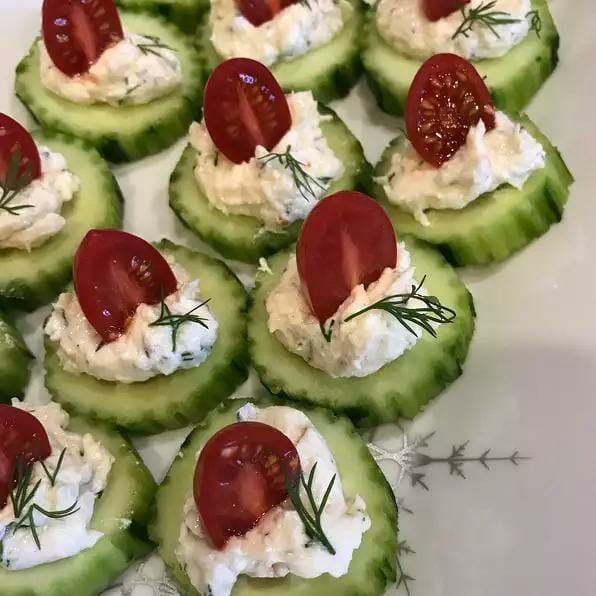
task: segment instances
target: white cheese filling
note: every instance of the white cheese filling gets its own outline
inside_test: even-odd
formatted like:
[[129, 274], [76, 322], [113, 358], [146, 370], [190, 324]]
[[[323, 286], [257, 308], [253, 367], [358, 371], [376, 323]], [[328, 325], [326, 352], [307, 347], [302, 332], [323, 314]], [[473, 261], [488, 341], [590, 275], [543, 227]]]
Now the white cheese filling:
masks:
[[415, 345], [422, 333], [418, 326], [412, 325], [416, 335], [411, 333], [393, 316], [383, 310], [371, 310], [347, 322], [347, 317], [391, 295], [408, 293], [416, 282], [414, 278], [415, 269], [411, 265], [409, 252], [401, 242], [398, 246], [398, 259], [396, 268], [386, 268], [378, 280], [365, 288], [362, 284], [355, 287], [333, 316], [325, 324], [325, 329], [329, 329], [333, 320], [331, 341], [327, 342], [320, 328], [320, 324], [310, 307], [302, 288], [295, 257], [291, 256], [279, 283], [267, 297], [266, 304], [269, 331], [290, 351], [300, 356], [312, 366], [321, 370], [333, 377], [363, 377], [375, 372], [400, 356]]
[[[11, 499], [0, 513], [0, 564], [11, 570], [21, 570], [73, 556], [97, 543], [104, 534], [89, 528], [96, 499], [106, 486], [108, 475], [115, 458], [89, 434], [79, 435], [66, 430], [69, 420], [68, 414], [56, 403], [31, 408], [14, 399], [12, 405], [32, 413], [42, 423], [48, 435], [52, 451], [51, 456], [43, 461], [49, 473], [53, 475], [57, 467], [62, 451], [66, 449], [53, 486], [40, 463], [35, 463], [29, 486], [31, 490], [39, 480], [40, 484], [18, 521], [15, 517]], [[33, 517], [40, 544], [40, 549], [36, 544], [31, 530], [23, 527], [16, 530], [14, 522], [19, 521], [28, 512], [31, 505], [35, 504], [49, 512], [67, 509], [76, 502], [78, 511], [61, 519], [50, 518], [35, 510]]]
[[65, 74], [54, 65], [41, 39], [40, 43], [40, 75], [43, 86], [60, 97], [78, 104], [106, 103], [115, 106], [127, 104], [145, 104], [169, 94], [178, 88], [182, 82], [182, 67], [175, 51], [164, 45], [160, 39], [125, 31], [125, 38], [108, 48], [104, 52], [85, 74], [72, 77]]
[[29, 250], [42, 244], [62, 230], [67, 222], [61, 214], [63, 204], [72, 200], [80, 185], [79, 178], [68, 170], [66, 161], [63, 155], [53, 151], [44, 145], [36, 145], [40, 155], [42, 175], [17, 193], [4, 209], [0, 209], [0, 249], [13, 248]]
[[[366, 511], [366, 505], [360, 496], [345, 498], [335, 460], [325, 440], [307, 416], [298, 410], [283, 405], [260, 409], [249, 403], [239, 410], [238, 419], [258, 421], [277, 428], [296, 445], [305, 478], [316, 463], [313, 490], [316, 502], [320, 503], [332, 477], [337, 474], [335, 482], [322, 516], [322, 527], [337, 553], [333, 556], [319, 543], [311, 540], [305, 533], [303, 524], [289, 500], [267, 513], [252, 530], [242, 537], [232, 537], [221, 551], [214, 549], [202, 531], [198, 512], [191, 491], [186, 501], [176, 556], [185, 569], [193, 585], [200, 593], [215, 596], [229, 596], [239, 575], [263, 578], [278, 578], [291, 574], [305, 578], [313, 578], [328, 573], [335, 578], [347, 574], [354, 551], [360, 546], [363, 534], [370, 528], [371, 523]], [[301, 494], [304, 503], [307, 495]]]
[[[292, 126], [271, 152], [261, 146], [256, 147], [255, 156], [247, 162], [236, 164], [220, 153], [210, 137], [204, 122], [192, 124], [190, 130], [191, 143], [197, 152], [195, 175], [198, 185], [211, 204], [224, 213], [252, 216], [262, 221], [265, 227], [274, 230], [282, 228], [297, 220], [303, 219], [326, 192], [332, 182], [343, 174], [344, 167], [329, 146], [320, 126], [328, 117], [319, 114], [316, 102], [311, 91], [290, 94], [286, 96], [292, 117]], [[312, 195], [303, 187], [298, 186], [295, 175], [276, 158], [263, 158], [271, 153], [284, 154], [289, 147], [292, 156], [301, 164], [301, 168], [314, 180], [308, 180]]]
[[[457, 54], [469, 60], [477, 60], [503, 56], [526, 37], [530, 28], [528, 13], [532, 10], [531, 0], [496, 0], [495, 6], [488, 12], [503, 11], [508, 15], [501, 17], [517, 21], [513, 23], [494, 25], [494, 31], [479, 22], [475, 22], [472, 27], [464, 34], [455, 35], [464, 19], [459, 9], [446, 17], [435, 21], [430, 21], [424, 13], [421, 0], [379, 0], [376, 10], [376, 23], [377, 29], [383, 38], [398, 51], [409, 56], [427, 58], [434, 54], [447, 52]], [[484, 0], [473, 0], [464, 6], [466, 12], [487, 4]]]
[[[158, 375], [170, 375], [178, 370], [197, 367], [208, 357], [217, 339], [218, 323], [206, 304], [194, 311], [193, 315], [202, 317], [204, 325], [189, 320], [178, 327], [174, 351], [172, 326], [150, 326], [159, 319], [161, 306], [144, 304], [139, 305], [126, 330], [117, 340], [104, 344], [101, 338], [87, 320], [81, 308], [75, 293], [71, 291], [60, 295], [46, 324], [45, 331], [51, 340], [57, 344], [57, 352], [61, 363], [65, 370], [79, 374], [84, 373], [103, 380], [127, 383], [141, 382]], [[173, 315], [183, 315], [198, 307], [203, 301], [199, 294], [199, 280], [191, 280], [188, 273], [174, 262], [169, 261], [178, 283], [178, 290], [166, 298], [165, 302]]]
[[411, 213], [422, 225], [430, 225], [425, 211], [429, 209], [461, 209], [485, 193], [490, 192], [505, 184], [520, 190], [532, 173], [545, 166], [545, 153], [543, 147], [518, 123], [512, 121], [503, 112], [496, 112], [496, 127], [487, 132], [482, 119], [477, 125], [470, 128], [465, 144], [438, 169], [423, 160], [410, 143], [405, 138], [402, 148], [393, 154], [389, 174], [376, 180], [381, 183], [390, 202]]
[[302, 55], [329, 42], [343, 28], [344, 18], [348, 18], [353, 8], [344, 0], [310, 0], [293, 4], [283, 9], [272, 19], [256, 27], [242, 15], [235, 0], [212, 0], [210, 16], [211, 41], [218, 54], [223, 58], [248, 57], [269, 65], [283, 59], [291, 59]]

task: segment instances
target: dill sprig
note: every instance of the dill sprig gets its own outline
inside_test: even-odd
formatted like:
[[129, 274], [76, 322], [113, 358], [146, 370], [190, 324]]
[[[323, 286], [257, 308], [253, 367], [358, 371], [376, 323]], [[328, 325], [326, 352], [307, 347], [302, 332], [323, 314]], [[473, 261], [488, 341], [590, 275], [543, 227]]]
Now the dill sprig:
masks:
[[178, 332], [181, 326], [186, 323], [195, 323], [200, 325], [206, 329], [208, 329], [205, 318], [193, 314], [200, 308], [206, 305], [210, 299], [205, 300], [185, 314], [173, 314], [167, 304], [165, 298], [163, 288], [161, 289], [161, 308], [159, 318], [150, 324], [151, 327], [158, 326], [170, 326], [172, 339], [173, 351], [176, 352], [177, 338]]
[[498, 10], [493, 10], [497, 3], [497, 0], [491, 0], [490, 2], [482, 3], [477, 8], [470, 8], [466, 11], [464, 6], [460, 10], [463, 20], [451, 38], [455, 39], [460, 35], [467, 37], [476, 24], [489, 28], [497, 38], [501, 38], [496, 27], [504, 25], [517, 23], [521, 20], [512, 17], [510, 13]]
[[33, 177], [31, 164], [27, 164], [23, 172], [19, 174], [21, 163], [21, 155], [20, 146], [17, 145], [16, 149], [12, 152], [8, 166], [4, 182], [0, 181], [0, 187], [2, 191], [0, 198], [0, 210], [4, 210], [13, 215], [18, 215], [21, 210], [34, 207], [33, 205], [27, 204], [13, 206], [10, 203], [17, 197], [18, 193], [31, 183]]
[[40, 463], [52, 487], [54, 487], [60, 470], [62, 466], [64, 458], [66, 451], [66, 447], [62, 449], [58, 461], [53, 473], [49, 471], [44, 461], [40, 459]]
[[335, 324], [335, 320], [331, 320], [328, 328], [326, 330], [323, 323], [320, 323], [320, 328], [321, 332], [325, 339], [327, 343], [331, 342], [333, 328]]
[[136, 46], [145, 54], [152, 54], [159, 57], [163, 58], [164, 57], [162, 53], [157, 50], [163, 50], [176, 51], [176, 50], [167, 45], [163, 43], [159, 37], [155, 36], [143, 35], [150, 40], [150, 43], [141, 43]]
[[530, 31], [534, 31], [540, 40], [541, 35], [542, 25], [542, 21], [541, 16], [538, 10], [532, 10], [526, 14], [526, 19], [530, 18]]
[[304, 168], [306, 165], [295, 158], [291, 152], [291, 145], [288, 145], [285, 153], [278, 153], [272, 152], [258, 158], [264, 165], [272, 161], [278, 161], [285, 168], [289, 170], [292, 175], [294, 183], [305, 200], [317, 199], [317, 195], [313, 186], [323, 190], [326, 188], [321, 181], [311, 176]]
[[[286, 477], [286, 485], [289, 497], [304, 526], [306, 534], [313, 540], [320, 542], [327, 550], [331, 554], [335, 556], [336, 552], [326, 535], [322, 527], [321, 518], [326, 505], [335, 482], [336, 474], [331, 478], [323, 497], [319, 505], [317, 505], [313, 492], [313, 483], [317, 464], [315, 463], [312, 468], [307, 482], [302, 472], [297, 480], [293, 482]], [[303, 504], [300, 494], [300, 489], [301, 485], [304, 489], [308, 500], [308, 505]], [[312, 513], [311, 513], [307, 507], [311, 507]]]

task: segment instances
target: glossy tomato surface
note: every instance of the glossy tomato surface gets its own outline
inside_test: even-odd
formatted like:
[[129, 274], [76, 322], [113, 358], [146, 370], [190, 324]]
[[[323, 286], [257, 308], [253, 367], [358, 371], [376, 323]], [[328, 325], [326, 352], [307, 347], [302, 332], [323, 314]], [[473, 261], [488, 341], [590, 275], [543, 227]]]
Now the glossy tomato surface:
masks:
[[283, 9], [293, 4], [298, 2], [298, 0], [238, 0], [237, 3], [241, 14], [253, 25], [257, 27], [273, 19]]
[[432, 21], [436, 21], [442, 18], [446, 17], [460, 9], [472, 0], [422, 0], [423, 11], [428, 19]]
[[22, 187], [24, 182], [39, 178], [41, 174], [41, 164], [39, 152], [35, 143], [29, 132], [16, 121], [5, 114], [0, 113], [0, 183], [14, 188], [15, 184]]

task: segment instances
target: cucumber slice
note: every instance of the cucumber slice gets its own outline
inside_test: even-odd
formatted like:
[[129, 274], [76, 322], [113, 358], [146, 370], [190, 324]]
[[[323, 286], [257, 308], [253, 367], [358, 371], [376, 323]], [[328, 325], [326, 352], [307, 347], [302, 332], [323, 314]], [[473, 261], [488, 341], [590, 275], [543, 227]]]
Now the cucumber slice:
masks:
[[0, 306], [25, 310], [32, 310], [51, 301], [70, 280], [73, 256], [85, 233], [91, 228], [120, 228], [122, 223], [122, 196], [117, 183], [107, 164], [89, 143], [59, 134], [43, 134], [35, 132], [33, 136], [39, 142], [64, 155], [69, 169], [80, 178], [80, 190], [72, 200], [64, 205], [62, 213], [67, 223], [60, 232], [38, 247], [30, 251], [15, 249], [0, 249]]
[[247, 299], [244, 288], [223, 262], [163, 240], [156, 246], [162, 253], [170, 255], [192, 275], [200, 280], [201, 294], [210, 299], [209, 305], [220, 324], [217, 339], [212, 351], [205, 361], [195, 368], [178, 371], [170, 376], [158, 376], [141, 383], [128, 384], [102, 381], [85, 374], [78, 375], [67, 372], [61, 366], [54, 344], [46, 337], [45, 382], [50, 394], [68, 411], [124, 428], [128, 431], [141, 434], [152, 434], [168, 429], [179, 428], [202, 419], [210, 410], [233, 392], [247, 377], [246, 328], [245, 312]]
[[[337, 579], [328, 574], [309, 580], [293, 576], [280, 579], [252, 579], [245, 576], [240, 577], [232, 592], [233, 596], [255, 596], [263, 593], [290, 596], [381, 596], [388, 585], [396, 579], [397, 513], [392, 490], [359, 435], [349, 421], [320, 408], [302, 409], [326, 440], [335, 458], [345, 493], [350, 496], [359, 494], [367, 504], [367, 512], [371, 519], [371, 528], [364, 534], [362, 543], [354, 553], [348, 574]], [[183, 506], [191, 488], [198, 450], [216, 431], [235, 421], [237, 410], [246, 402], [238, 401], [218, 408], [189, 436], [157, 494], [155, 517], [149, 528], [150, 537], [158, 544], [159, 551], [180, 587], [182, 594], [197, 595], [175, 554], [183, 517]]]
[[113, 162], [132, 161], [163, 150], [186, 133], [190, 123], [200, 112], [203, 82], [200, 55], [191, 40], [158, 15], [120, 11], [122, 22], [128, 30], [136, 33], [157, 36], [167, 45], [176, 51], [182, 64], [183, 76], [182, 87], [169, 95], [144, 105], [112, 106], [105, 104], [79, 105], [59, 97], [46, 89], [40, 81], [39, 66], [39, 49], [36, 39], [29, 53], [17, 67], [15, 87], [16, 94], [45, 129], [52, 129], [88, 140], [104, 157]]
[[[559, 35], [549, 10], [547, 0], [532, 0], [532, 8], [539, 13], [542, 23], [542, 27], [539, 38], [532, 30], [522, 42], [513, 48], [503, 57], [475, 62], [475, 66], [485, 81], [491, 92], [495, 105], [500, 109], [507, 112], [518, 112], [523, 109], [554, 70], [558, 61]], [[399, 116], [403, 114], [406, 99], [410, 84], [415, 74], [424, 60], [408, 57], [399, 53], [386, 43], [376, 29], [375, 12], [371, 11], [366, 30], [362, 60], [369, 85], [377, 100], [378, 105], [386, 112]]]
[[249, 348], [254, 366], [263, 384], [274, 394], [290, 399], [313, 403], [346, 414], [358, 425], [367, 426], [394, 421], [401, 417], [413, 418], [430, 399], [437, 395], [461, 374], [473, 333], [475, 313], [471, 296], [452, 268], [435, 248], [414, 238], [401, 236], [411, 254], [412, 263], [416, 268], [416, 279], [427, 276], [425, 286], [429, 294], [438, 296], [442, 303], [458, 312], [453, 324], [444, 324], [439, 327], [436, 339], [425, 333], [413, 348], [378, 371], [365, 377], [334, 378], [311, 366], [299, 356], [288, 351], [269, 331], [265, 299], [278, 283], [288, 258], [288, 254], [277, 254], [268, 261], [273, 274], [258, 273], [250, 310], [248, 330]]
[[[460, 210], [431, 210], [427, 212], [430, 222], [430, 226], [423, 226], [408, 213], [391, 204], [381, 186], [375, 184], [372, 193], [382, 203], [389, 215], [398, 234], [406, 233], [414, 235], [437, 246], [454, 265], [483, 265], [505, 259], [543, 234], [554, 224], [561, 220], [573, 178], [559, 152], [531, 121], [526, 115], [519, 121], [542, 145], [546, 153], [546, 168], [535, 171], [519, 191], [508, 184], [480, 197]], [[375, 170], [375, 175], [382, 176], [388, 172], [397, 140], [388, 146]]]
[[160, 15], [176, 25], [183, 31], [189, 34], [194, 34], [201, 20], [202, 15], [209, 7], [209, 0], [116, 0], [116, 4], [126, 10], [139, 11], [145, 11]]
[[[170, 184], [170, 205], [181, 221], [226, 258], [247, 262], [256, 262], [261, 257], [272, 254], [296, 241], [302, 221], [294, 222], [286, 231], [280, 232], [265, 231], [261, 223], [257, 218], [241, 215], [227, 215], [212, 206], [199, 187], [194, 176], [196, 153], [193, 147], [189, 145], [184, 152], [171, 177]], [[343, 176], [330, 186], [329, 193], [338, 191], [355, 189], [366, 185], [370, 176], [370, 168], [364, 156], [362, 148], [359, 142], [335, 113], [328, 109], [321, 107], [321, 112], [331, 114], [334, 120], [321, 123], [321, 127], [330, 147], [343, 163], [345, 171]]]
[[[360, 58], [361, 32], [364, 21], [364, 12], [360, 0], [351, 0], [353, 9], [346, 19], [343, 27], [330, 42], [293, 59], [279, 61], [270, 67], [278, 82], [285, 91], [302, 91], [311, 90], [316, 98], [324, 103], [344, 97], [358, 80], [362, 70]], [[207, 14], [199, 31], [199, 43], [201, 47], [207, 75], [224, 59], [217, 53], [210, 40], [211, 33]]]
[[29, 366], [34, 358], [25, 343], [20, 333], [4, 316], [0, 314], [0, 403], [9, 403], [13, 397], [22, 397], [30, 377]]
[[91, 528], [105, 533], [95, 546], [69, 558], [27, 569], [15, 571], [0, 568], [0, 582], [2, 596], [95, 596], [108, 586], [137, 559], [147, 554], [152, 549], [146, 538], [145, 529], [151, 504], [155, 493], [155, 483], [133, 447], [121, 436], [113, 430], [76, 418], [71, 418], [68, 429], [81, 434], [89, 433], [111, 452], [115, 459], [109, 474], [106, 488], [96, 502]]

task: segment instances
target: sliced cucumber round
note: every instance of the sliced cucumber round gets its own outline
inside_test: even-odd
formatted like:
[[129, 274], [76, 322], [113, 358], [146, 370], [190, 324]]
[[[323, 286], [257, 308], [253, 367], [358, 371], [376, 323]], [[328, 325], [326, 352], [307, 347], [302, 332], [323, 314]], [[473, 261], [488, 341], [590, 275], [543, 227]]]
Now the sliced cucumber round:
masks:
[[29, 366], [34, 358], [25, 343], [20, 333], [9, 321], [4, 314], [0, 314], [0, 403], [8, 403], [13, 397], [22, 397], [30, 377]]
[[[539, 36], [531, 30], [525, 39], [501, 58], [479, 60], [474, 63], [490, 90], [495, 104], [498, 108], [508, 112], [518, 112], [523, 109], [554, 70], [558, 61], [559, 35], [549, 10], [547, 0], [532, 0], [532, 8], [538, 12], [542, 25]], [[423, 60], [406, 56], [394, 49], [382, 38], [376, 27], [376, 17], [374, 9], [370, 14], [366, 28], [362, 59], [367, 79], [380, 107], [386, 112], [399, 116], [403, 114], [407, 94], [413, 77], [422, 64]]]
[[[213, 206], [199, 188], [194, 173], [196, 161], [196, 152], [190, 144], [184, 152], [172, 175], [170, 182], [170, 205], [182, 222], [225, 257], [245, 262], [256, 262], [261, 257], [272, 254], [296, 241], [302, 221], [295, 222], [282, 232], [265, 231], [261, 221], [253, 217], [241, 215], [226, 215]], [[321, 112], [331, 114], [334, 120], [321, 123], [321, 128], [330, 147], [342, 162], [345, 170], [343, 176], [331, 185], [327, 192], [331, 193], [341, 190], [350, 190], [365, 186], [370, 176], [370, 168], [364, 156], [362, 148], [359, 142], [335, 113], [327, 108], [321, 108]]]
[[176, 25], [183, 31], [189, 34], [194, 34], [201, 20], [202, 16], [209, 7], [209, 0], [116, 0], [116, 4], [126, 10], [141, 11], [145, 11], [160, 15]]
[[412, 237], [399, 236], [410, 252], [417, 279], [426, 276], [425, 287], [430, 295], [436, 295], [443, 304], [455, 310], [457, 315], [453, 323], [439, 326], [436, 339], [425, 332], [415, 346], [397, 359], [376, 372], [364, 377], [334, 378], [322, 371], [311, 366], [301, 357], [288, 351], [268, 329], [268, 316], [265, 304], [267, 296], [279, 282], [288, 258], [287, 254], [277, 254], [268, 261], [273, 274], [258, 273], [249, 315], [248, 335], [250, 352], [254, 366], [263, 384], [274, 394], [290, 399], [314, 403], [348, 415], [357, 425], [368, 426], [396, 420], [400, 417], [413, 418], [430, 399], [437, 395], [461, 374], [473, 333], [475, 313], [471, 296], [453, 269], [435, 248]]
[[[389, 215], [398, 234], [411, 234], [437, 246], [454, 265], [483, 265], [493, 262], [502, 261], [543, 234], [554, 224], [561, 220], [573, 178], [559, 152], [525, 115], [519, 121], [543, 147], [546, 153], [546, 168], [535, 171], [519, 191], [508, 184], [480, 197], [460, 210], [430, 210], [426, 212], [431, 225], [425, 226], [416, 221], [413, 216], [390, 203], [382, 187], [376, 183], [371, 192], [382, 203]], [[397, 139], [388, 146], [375, 170], [375, 176], [383, 176], [389, 172], [392, 155], [396, 149]]]
[[51, 395], [68, 411], [106, 422], [138, 434], [152, 434], [168, 429], [178, 428], [200, 420], [215, 406], [231, 394], [247, 378], [246, 322], [245, 313], [247, 298], [244, 288], [225, 264], [218, 260], [163, 240], [156, 246], [162, 253], [170, 255], [194, 277], [200, 279], [201, 295], [210, 299], [209, 306], [219, 323], [218, 337], [209, 357], [196, 368], [180, 370], [169, 376], [157, 376], [147, 381], [128, 384], [102, 381], [85, 374], [78, 375], [65, 371], [61, 365], [54, 344], [46, 337], [45, 382]]
[[157, 15], [120, 11], [122, 21], [126, 29], [135, 33], [159, 37], [163, 43], [175, 50], [182, 64], [183, 80], [181, 88], [166, 96], [143, 105], [113, 106], [106, 104], [80, 105], [64, 99], [47, 90], [41, 82], [39, 68], [39, 47], [36, 39], [29, 53], [17, 67], [15, 89], [17, 95], [45, 129], [52, 129], [88, 140], [104, 157], [114, 162], [132, 161], [163, 150], [187, 132], [190, 123], [200, 112], [203, 82], [200, 55], [191, 39], [181, 34], [178, 29]]
[[[312, 91], [316, 99], [324, 103], [340, 98], [346, 95], [359, 78], [362, 70], [360, 58], [361, 32], [364, 20], [364, 12], [360, 0], [353, 0], [351, 12], [345, 11], [346, 20], [343, 27], [331, 41], [298, 57], [288, 60], [281, 60], [272, 65], [271, 69], [277, 80], [285, 91]], [[210, 40], [211, 32], [208, 14], [199, 30], [199, 42], [202, 50], [207, 76], [223, 59], [217, 53]]]
[[[320, 408], [309, 409], [304, 410], [326, 441], [336, 461], [344, 491], [347, 496], [361, 495], [367, 506], [367, 512], [371, 519], [371, 527], [364, 535], [360, 547], [355, 551], [347, 574], [339, 579], [326, 574], [314, 579], [306, 579], [291, 575], [281, 579], [252, 579], [245, 576], [240, 577], [232, 592], [232, 596], [255, 596], [262, 593], [291, 596], [381, 596], [388, 585], [396, 580], [397, 514], [392, 490], [359, 435], [349, 421]], [[235, 421], [237, 411], [245, 402], [230, 402], [214, 411], [188, 438], [156, 496], [156, 515], [149, 528], [150, 537], [158, 544], [159, 551], [184, 595], [197, 595], [175, 553], [182, 523], [184, 504], [191, 490], [197, 452], [216, 431]]]
[[120, 228], [122, 223], [122, 199], [119, 187], [108, 165], [89, 143], [63, 135], [34, 133], [35, 140], [64, 155], [69, 170], [80, 178], [80, 189], [70, 202], [64, 204], [62, 214], [67, 221], [63, 229], [40, 246], [29, 251], [18, 249], [0, 249], [0, 306], [23, 310], [32, 310], [51, 301], [70, 280], [74, 253], [87, 231], [93, 228]]
[[113, 430], [73, 417], [68, 426], [68, 430], [81, 434], [89, 433], [107, 449], [115, 459], [108, 477], [106, 488], [96, 501], [90, 527], [105, 534], [94, 547], [84, 550], [72, 557], [23, 570], [9, 570], [0, 567], [0, 582], [2, 596], [95, 596], [110, 585], [137, 559], [147, 554], [152, 549], [146, 538], [146, 524], [155, 492], [155, 483], [133, 447], [120, 435]]

